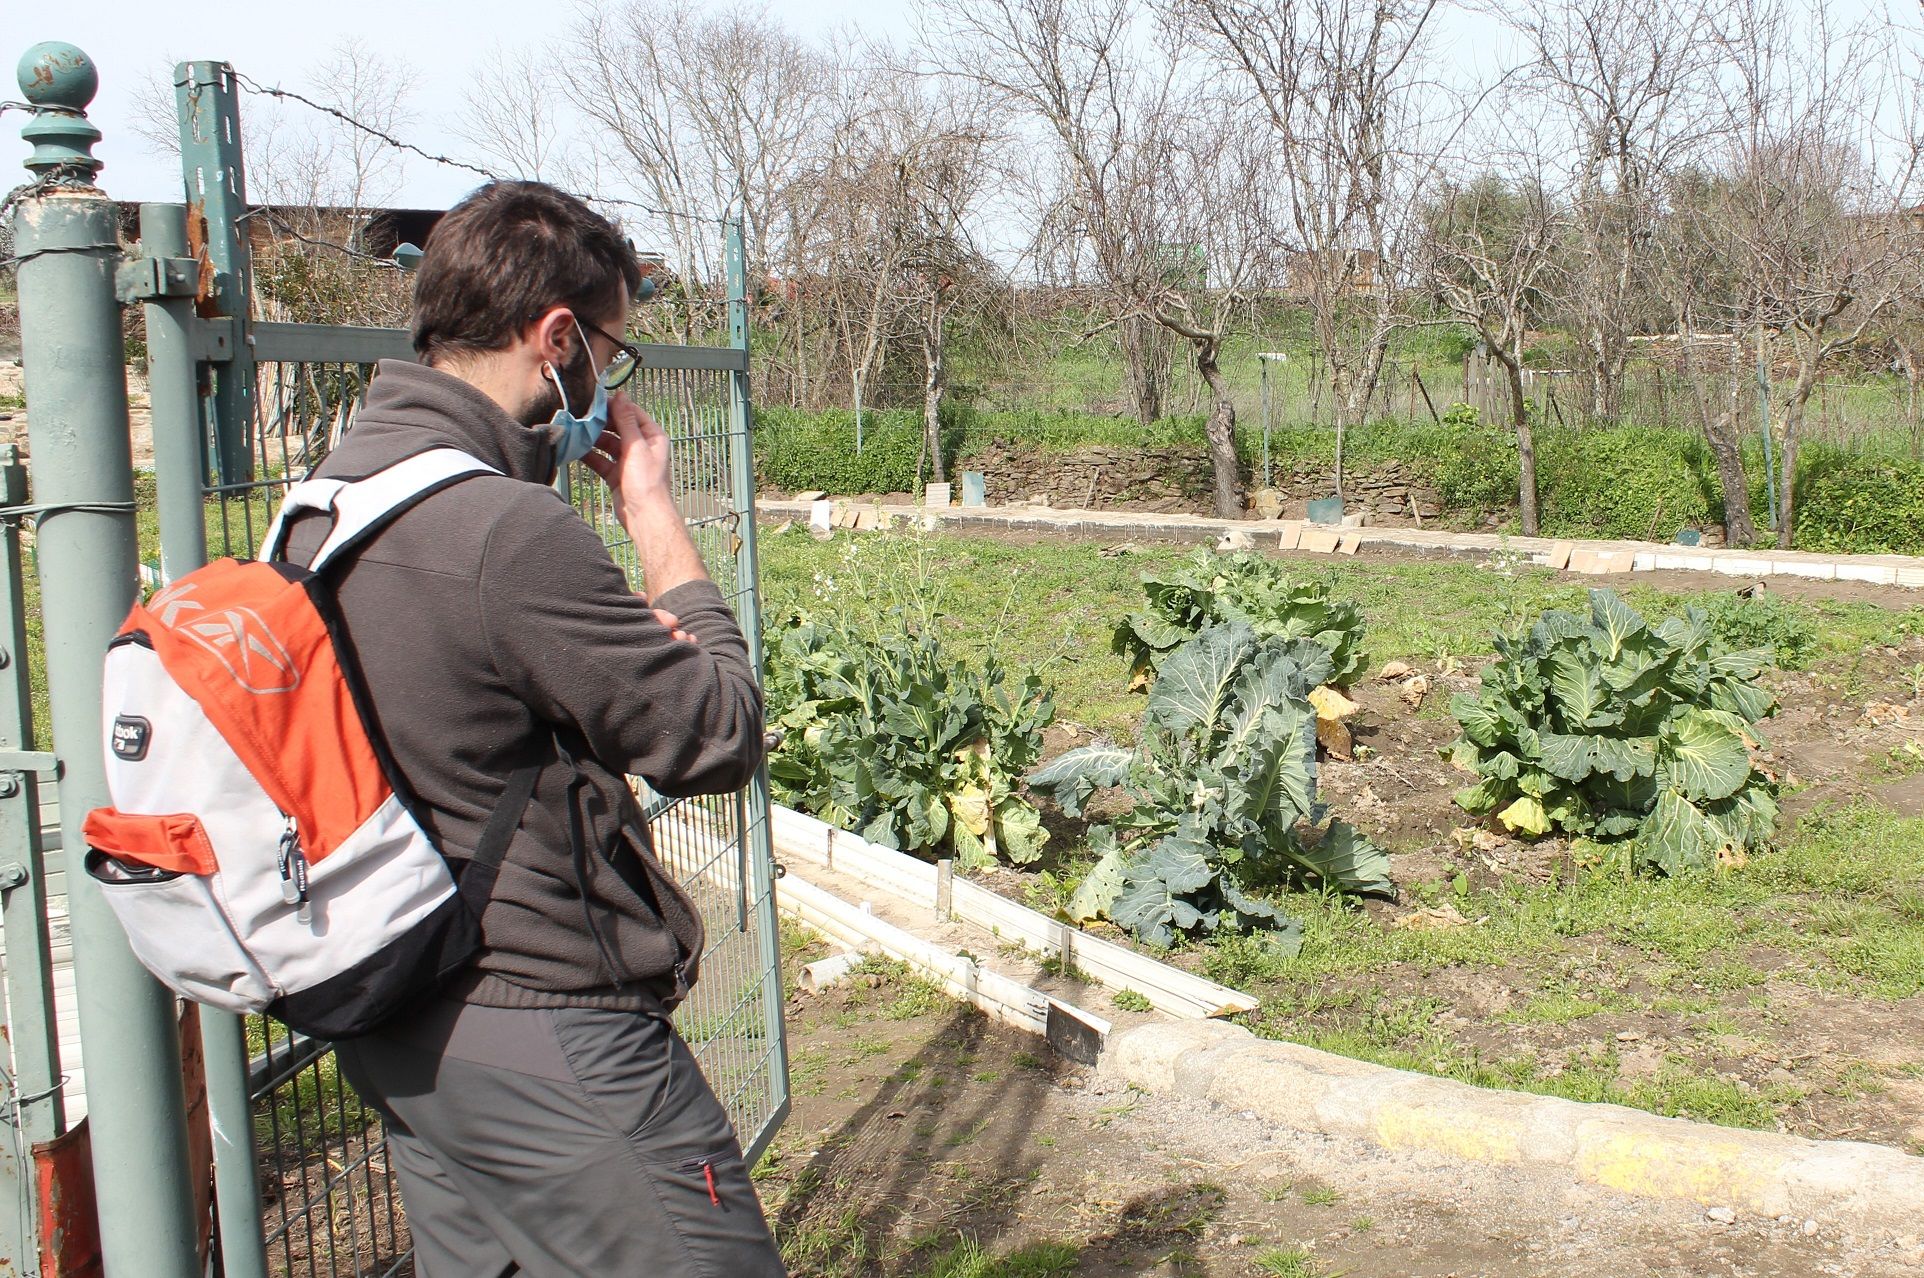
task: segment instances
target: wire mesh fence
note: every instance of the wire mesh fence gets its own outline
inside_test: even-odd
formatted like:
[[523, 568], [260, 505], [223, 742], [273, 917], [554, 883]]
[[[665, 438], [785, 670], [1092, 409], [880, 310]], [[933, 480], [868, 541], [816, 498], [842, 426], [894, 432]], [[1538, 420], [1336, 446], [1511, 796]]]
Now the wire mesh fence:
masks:
[[254, 1109], [256, 1146], [263, 1193], [263, 1232], [269, 1273], [276, 1277], [385, 1278], [410, 1272], [408, 1235], [378, 1116], [361, 1102], [340, 1076], [331, 1047], [262, 1018], [249, 1018], [249, 1097]]

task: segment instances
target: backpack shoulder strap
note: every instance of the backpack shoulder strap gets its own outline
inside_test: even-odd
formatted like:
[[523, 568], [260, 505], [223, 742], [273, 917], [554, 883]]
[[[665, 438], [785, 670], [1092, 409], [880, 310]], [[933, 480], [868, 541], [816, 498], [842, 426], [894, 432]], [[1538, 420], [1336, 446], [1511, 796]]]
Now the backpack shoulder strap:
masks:
[[502, 472], [456, 449], [438, 448], [412, 456], [360, 480], [310, 479], [290, 487], [258, 555], [264, 562], [284, 559], [290, 517], [304, 511], [326, 511], [333, 516], [332, 530], [307, 567], [319, 573], [328, 563], [361, 543], [428, 496], [474, 475]]

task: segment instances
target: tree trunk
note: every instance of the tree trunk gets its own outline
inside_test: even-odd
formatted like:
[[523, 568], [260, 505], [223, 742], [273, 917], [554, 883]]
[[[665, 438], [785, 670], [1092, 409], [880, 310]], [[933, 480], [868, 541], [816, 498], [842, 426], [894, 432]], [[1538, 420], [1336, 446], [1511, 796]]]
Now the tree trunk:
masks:
[[1163, 416], [1163, 403], [1168, 377], [1167, 354], [1159, 325], [1139, 315], [1121, 320], [1119, 334], [1130, 390], [1139, 420], [1146, 426]]
[[1779, 549], [1792, 549], [1795, 528], [1794, 493], [1798, 444], [1808, 403], [1816, 384], [1817, 374], [1822, 357], [1821, 347], [1816, 347], [1816, 352], [1808, 357], [1800, 350], [1800, 368], [1783, 416], [1778, 450], [1779, 520], [1777, 543]]
[[1519, 448], [1519, 504], [1523, 536], [1534, 537], [1540, 534], [1537, 479], [1533, 432], [1528, 418], [1520, 361], [1501, 351], [1498, 360], [1505, 367], [1511, 394], [1512, 421]]
[[[1685, 316], [1682, 362], [1684, 376], [1706, 440], [1716, 462], [1723, 499], [1726, 543], [1734, 547], [1748, 547], [1756, 540], [1757, 532], [1749, 502], [1747, 478], [1743, 468], [1737, 423], [1741, 409], [1734, 406], [1740, 401], [1733, 396], [1728, 413], [1711, 413], [1704, 401], [1700, 379], [1691, 350], [1690, 334], [1695, 330]], [[1740, 348], [1733, 342], [1729, 348], [1733, 366]]]
[[924, 335], [924, 348], [926, 368], [925, 382], [924, 421], [925, 448], [931, 461], [932, 482], [939, 483], [947, 482], [945, 461], [940, 433], [940, 405], [945, 386], [944, 341], [945, 324], [940, 303], [932, 303]]
[[1756, 541], [1757, 531], [1750, 508], [1746, 475], [1743, 466], [1732, 410], [1732, 414], [1714, 415], [1705, 422], [1706, 438], [1716, 462], [1724, 503], [1727, 545], [1746, 548]]
[[1244, 496], [1234, 444], [1235, 409], [1229, 390], [1218, 366], [1219, 344], [1215, 338], [1196, 342], [1196, 367], [1213, 394], [1214, 403], [1205, 429], [1213, 478], [1214, 503], [1219, 518], [1240, 518], [1244, 512]]

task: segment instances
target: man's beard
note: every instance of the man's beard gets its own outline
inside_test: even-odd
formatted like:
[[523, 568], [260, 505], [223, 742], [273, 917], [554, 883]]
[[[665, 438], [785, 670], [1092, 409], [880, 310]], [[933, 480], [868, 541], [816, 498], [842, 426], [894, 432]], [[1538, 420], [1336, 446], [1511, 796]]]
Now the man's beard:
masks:
[[[577, 345], [565, 365], [556, 371], [568, 391], [568, 406], [581, 405], [584, 413], [593, 402], [594, 376], [591, 362], [585, 347]], [[553, 378], [544, 375], [541, 381], [541, 390], [514, 415], [521, 424], [532, 427], [548, 424], [563, 406], [563, 400]]]

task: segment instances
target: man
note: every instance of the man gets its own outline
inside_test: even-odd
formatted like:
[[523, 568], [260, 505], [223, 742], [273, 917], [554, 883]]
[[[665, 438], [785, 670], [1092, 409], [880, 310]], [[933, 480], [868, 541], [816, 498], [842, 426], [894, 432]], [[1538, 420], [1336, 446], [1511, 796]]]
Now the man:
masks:
[[[762, 707], [742, 633], [697, 554], [671, 496], [669, 443], [660, 426], [624, 398], [604, 396], [640, 268], [618, 231], [578, 200], [542, 184], [501, 182], [479, 189], [438, 223], [416, 277], [413, 343], [421, 363], [383, 362], [352, 428], [316, 474], [353, 480], [432, 448], [454, 447], [499, 470], [438, 491], [376, 535], [338, 576], [338, 600], [379, 732], [430, 834], [457, 861], [472, 855], [512, 773], [542, 764], [533, 799], [520, 815], [483, 921], [480, 956], [454, 983], [377, 1032], [339, 1045], [340, 1066], [361, 1096], [384, 1115], [422, 1277], [754, 1278], [782, 1272], [731, 1125], [666, 1016], [694, 979], [704, 933], [694, 905], [660, 868], [623, 776], [640, 774], [665, 795], [725, 792], [746, 783], [762, 758]], [[638, 552], [650, 601], [635, 594], [594, 531], [549, 488], [559, 465], [577, 455], [600, 475]], [[293, 526], [289, 557], [302, 564], [320, 547], [327, 521], [311, 514]]]

